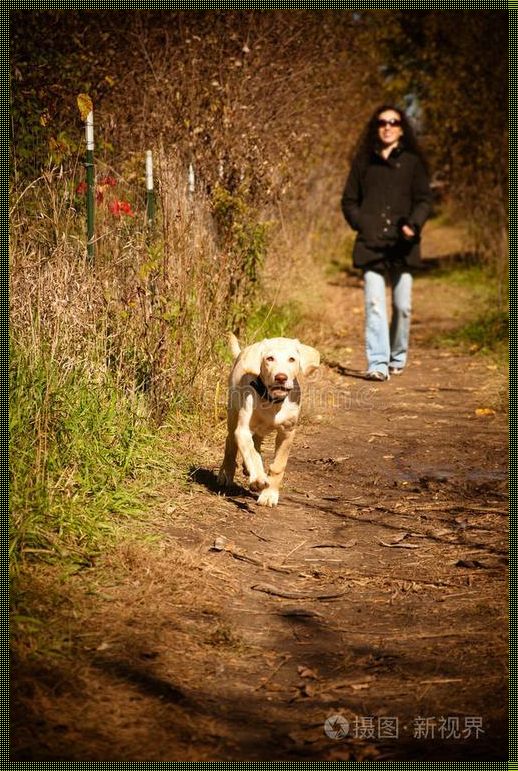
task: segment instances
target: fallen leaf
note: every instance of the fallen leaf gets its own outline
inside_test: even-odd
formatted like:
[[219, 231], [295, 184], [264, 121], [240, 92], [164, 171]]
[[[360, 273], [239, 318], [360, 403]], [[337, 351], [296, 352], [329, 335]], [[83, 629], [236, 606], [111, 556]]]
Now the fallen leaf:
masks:
[[476, 408], [475, 413], [478, 417], [487, 416], [491, 416], [496, 414], [495, 410], [490, 408]]
[[455, 563], [455, 567], [474, 568], [482, 568], [487, 567], [483, 563], [477, 560], [463, 560], [461, 559]]
[[216, 538], [212, 547], [211, 546], [211, 550], [218, 551], [226, 550], [224, 549], [228, 546], [228, 541], [225, 537], [221, 536]]
[[352, 680], [339, 681], [332, 683], [328, 683], [328, 687], [332, 691], [350, 687], [354, 690], [359, 690], [367, 688], [376, 680], [375, 674], [370, 676], [365, 676], [360, 682]]
[[297, 670], [300, 677], [305, 678], [318, 679], [318, 677], [317, 673], [313, 670], [307, 667], [300, 665], [302, 666], [298, 666]]

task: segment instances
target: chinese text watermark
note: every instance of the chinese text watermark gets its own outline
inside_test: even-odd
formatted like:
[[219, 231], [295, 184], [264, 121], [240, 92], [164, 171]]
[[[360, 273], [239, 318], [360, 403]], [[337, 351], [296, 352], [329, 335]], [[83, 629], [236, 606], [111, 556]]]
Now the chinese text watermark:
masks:
[[393, 716], [359, 716], [349, 719], [340, 714], [335, 714], [327, 718], [324, 725], [324, 732], [330, 738], [337, 741], [347, 738], [379, 740], [398, 739], [401, 734], [411, 735], [418, 740], [460, 740], [479, 739], [481, 735], [485, 733], [483, 726], [483, 718], [479, 716], [419, 716], [401, 726], [400, 718]]

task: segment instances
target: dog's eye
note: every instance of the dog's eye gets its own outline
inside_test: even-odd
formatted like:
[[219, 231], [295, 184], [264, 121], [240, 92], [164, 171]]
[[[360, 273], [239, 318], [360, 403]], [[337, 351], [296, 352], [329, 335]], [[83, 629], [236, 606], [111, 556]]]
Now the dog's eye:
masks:
[[293, 363], [297, 360], [293, 357], [289, 357], [289, 362], [291, 363]]
[[271, 362], [275, 361], [273, 356], [268, 356], [267, 358], [266, 356], [266, 361]]

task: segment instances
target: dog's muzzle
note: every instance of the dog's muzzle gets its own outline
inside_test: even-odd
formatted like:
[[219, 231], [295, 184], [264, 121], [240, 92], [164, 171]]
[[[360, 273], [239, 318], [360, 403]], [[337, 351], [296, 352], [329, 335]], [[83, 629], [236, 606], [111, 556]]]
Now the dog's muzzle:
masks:
[[273, 385], [269, 387], [268, 391], [270, 395], [277, 399], [284, 399], [288, 395], [292, 388], [287, 386], [278, 384], [279, 385]]
[[251, 385], [261, 398], [272, 403], [279, 403], [284, 401], [292, 389], [282, 384], [273, 385], [268, 388], [259, 376], [257, 379], [251, 382]]

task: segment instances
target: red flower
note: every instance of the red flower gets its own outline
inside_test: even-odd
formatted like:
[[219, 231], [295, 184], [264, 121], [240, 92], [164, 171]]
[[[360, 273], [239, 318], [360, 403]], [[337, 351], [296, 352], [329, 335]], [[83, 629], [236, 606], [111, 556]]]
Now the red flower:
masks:
[[132, 210], [131, 208], [131, 204], [129, 202], [121, 201], [120, 204], [120, 208], [123, 213], [129, 216], [135, 216], [135, 214]]
[[136, 214], [132, 211], [130, 202], [128, 202], [115, 199], [109, 204], [109, 210], [114, 216], [119, 217], [123, 214], [133, 217]]
[[76, 192], [77, 195], [81, 195], [85, 194], [88, 188], [87, 184], [84, 180], [77, 185]]

